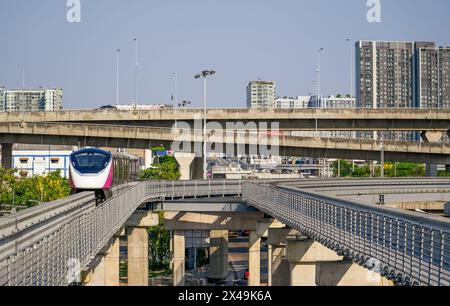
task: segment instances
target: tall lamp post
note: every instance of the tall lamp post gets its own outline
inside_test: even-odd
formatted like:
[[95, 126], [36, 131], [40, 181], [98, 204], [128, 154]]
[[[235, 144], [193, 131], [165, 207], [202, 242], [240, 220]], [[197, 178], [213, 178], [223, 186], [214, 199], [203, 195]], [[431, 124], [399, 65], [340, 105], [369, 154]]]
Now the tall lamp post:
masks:
[[320, 93], [320, 58], [321, 52], [325, 49], [321, 48], [318, 51], [318, 59], [316, 72], [317, 74], [317, 90], [316, 109], [316, 132], [316, 137], [319, 137], [318, 128], [318, 116], [317, 109], [319, 109], [321, 107], [320, 102], [321, 104]]
[[116, 106], [119, 105], [119, 67], [120, 51], [122, 50], [118, 49], [117, 48], [116, 57]]
[[203, 129], [203, 179], [206, 180], [207, 178], [207, 143], [206, 139], [207, 131], [207, 83], [207, 77], [215, 74], [217, 73], [213, 70], [206, 70], [194, 75], [195, 80], [196, 79], [203, 77], [204, 85], [204, 100]]
[[138, 103], [138, 87], [137, 83], [138, 75], [138, 42], [137, 38], [134, 38], [133, 40], [135, 43], [135, 89], [135, 97], [134, 101], [137, 106]]
[[[172, 96], [172, 100], [175, 113], [178, 103], [178, 75], [175, 71], [173, 74], [174, 78], [174, 96]], [[177, 118], [175, 118], [175, 128], [177, 131]]]

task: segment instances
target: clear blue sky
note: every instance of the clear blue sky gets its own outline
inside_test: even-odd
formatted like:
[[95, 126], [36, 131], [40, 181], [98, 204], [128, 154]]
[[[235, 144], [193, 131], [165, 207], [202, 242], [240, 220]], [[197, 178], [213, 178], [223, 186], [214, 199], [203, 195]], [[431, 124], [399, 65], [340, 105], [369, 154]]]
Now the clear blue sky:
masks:
[[210, 80], [209, 105], [216, 107], [234, 107], [245, 106], [247, 81], [259, 78], [277, 81], [277, 95], [284, 96], [305, 95], [314, 91], [316, 51], [323, 46], [321, 87], [323, 94], [348, 93], [350, 85], [350, 50], [345, 38], [383, 40], [417, 40], [436, 41], [439, 45], [450, 46], [450, 0], [382, 0], [382, 23], [368, 23], [366, 19], [366, 0], [147, 0], [82, 0], [82, 23], [69, 24], [66, 20], [66, 0], [0, 0], [0, 84], [12, 88], [22, 86], [22, 67], [26, 67], [26, 87], [61, 87], [65, 89], [65, 108], [90, 108], [115, 102], [115, 49], [121, 48], [120, 100], [122, 104], [132, 101], [134, 94], [134, 53], [133, 36], [140, 41], [139, 103], [168, 103], [173, 89], [173, 71], [179, 73], [179, 98], [191, 100], [194, 106], [201, 106], [202, 83], [193, 79], [193, 74], [208, 67], [217, 70], [217, 76]]

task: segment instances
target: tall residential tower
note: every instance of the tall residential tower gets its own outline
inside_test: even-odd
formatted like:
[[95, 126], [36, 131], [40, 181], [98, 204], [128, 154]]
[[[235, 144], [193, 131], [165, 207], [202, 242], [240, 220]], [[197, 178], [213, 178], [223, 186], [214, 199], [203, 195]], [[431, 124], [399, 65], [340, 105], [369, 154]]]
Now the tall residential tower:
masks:
[[274, 108], [275, 104], [276, 83], [272, 81], [265, 81], [259, 80], [250, 82], [247, 88], [247, 108]]

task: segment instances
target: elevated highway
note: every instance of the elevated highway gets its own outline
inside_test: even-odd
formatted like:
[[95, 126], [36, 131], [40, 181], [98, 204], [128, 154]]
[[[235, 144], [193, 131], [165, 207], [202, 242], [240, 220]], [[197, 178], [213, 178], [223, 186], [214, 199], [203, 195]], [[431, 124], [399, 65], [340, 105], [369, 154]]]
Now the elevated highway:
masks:
[[[178, 133], [168, 128], [100, 125], [73, 123], [40, 122], [30, 123], [9, 122], [0, 124], [0, 143], [50, 144], [57, 145], [78, 145], [98, 147], [137, 148], [145, 149], [163, 144], [168, 148], [191, 153], [195, 147], [200, 148], [203, 140], [202, 130], [179, 130]], [[221, 153], [230, 148], [236, 148], [230, 154], [237, 152], [236, 144], [245, 145], [247, 154], [250, 148], [254, 149], [253, 154], [261, 153], [261, 147], [282, 156], [333, 158], [369, 160], [379, 160], [382, 145], [380, 141], [356, 139], [318, 138], [277, 135], [271, 136], [249, 131], [241, 133], [237, 132], [222, 134], [222, 131], [209, 131], [207, 141], [216, 145], [207, 151]], [[439, 164], [450, 164], [450, 144], [446, 143], [383, 141], [386, 160], [396, 162], [413, 162]], [[188, 148], [184, 147], [173, 148], [172, 145], [175, 141], [186, 144]], [[240, 154], [244, 154], [243, 149]]]
[[[275, 122], [279, 123], [279, 128], [285, 130], [295, 130], [312, 131], [316, 129], [316, 121], [318, 130], [330, 131], [334, 130], [347, 131], [438, 131], [447, 132], [450, 128], [450, 110], [398, 109], [306, 109], [292, 110], [270, 109], [209, 109], [207, 115], [208, 121], [213, 121], [222, 124], [240, 122], [245, 123], [268, 123]], [[194, 120], [202, 120], [204, 111], [200, 109], [165, 109], [167, 110], [129, 111], [105, 110], [71, 110], [52, 112], [20, 112], [0, 113], [0, 122], [75, 122], [91, 124], [123, 125], [164, 127], [173, 127], [175, 120], [187, 122], [192, 125]]]

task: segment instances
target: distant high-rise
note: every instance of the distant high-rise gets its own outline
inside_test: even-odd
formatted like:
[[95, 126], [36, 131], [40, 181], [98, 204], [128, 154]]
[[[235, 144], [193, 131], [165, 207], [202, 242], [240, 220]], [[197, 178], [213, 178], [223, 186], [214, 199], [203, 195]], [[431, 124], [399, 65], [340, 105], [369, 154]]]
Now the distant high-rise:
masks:
[[9, 90], [4, 88], [0, 88], [0, 111], [12, 112], [17, 111], [55, 111], [63, 109], [63, 90], [58, 88], [59, 89], [19, 89]]
[[[356, 73], [357, 95], [357, 107], [368, 108], [450, 108], [450, 48], [436, 48], [434, 42], [373, 41], [357, 41], [356, 46]], [[410, 140], [417, 137], [416, 133], [404, 132], [390, 133], [379, 133], [387, 139], [395, 139]], [[364, 133], [368, 135], [373, 133]]]
[[417, 99], [417, 106], [426, 109], [450, 109], [450, 48], [436, 48], [433, 46], [425, 46], [417, 45], [416, 62], [417, 71], [416, 80], [416, 90], [415, 94]]
[[263, 81], [259, 80], [250, 82], [247, 88], [247, 107], [252, 108], [273, 108], [275, 105], [275, 101], [276, 83], [272, 81]]
[[[364, 108], [411, 108], [415, 106], [414, 95], [414, 66], [415, 46], [415, 42], [387, 41], [358, 41], [356, 44], [356, 73], [357, 95], [357, 106]], [[426, 46], [429, 43], [421, 43]]]

